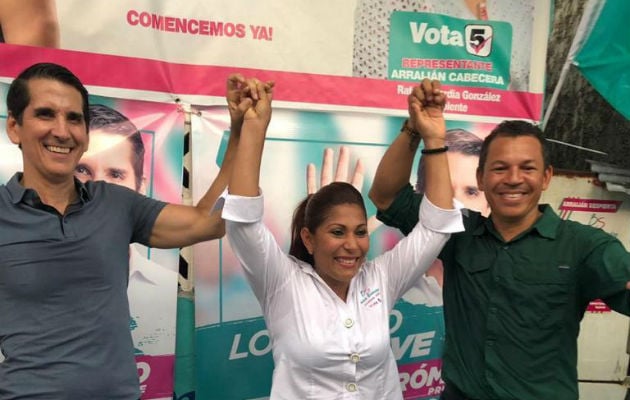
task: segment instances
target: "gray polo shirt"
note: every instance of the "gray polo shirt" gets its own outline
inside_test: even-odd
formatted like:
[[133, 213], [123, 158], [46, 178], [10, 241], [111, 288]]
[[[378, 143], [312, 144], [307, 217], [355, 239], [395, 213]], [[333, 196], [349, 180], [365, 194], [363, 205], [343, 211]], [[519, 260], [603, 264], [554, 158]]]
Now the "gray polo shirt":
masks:
[[138, 399], [140, 395], [138, 378], [129, 326], [130, 317], [126, 291], [129, 265], [129, 244], [135, 241], [147, 245], [155, 220], [166, 203], [150, 199], [126, 188], [102, 182], [76, 183], [79, 199], [62, 215], [42, 202], [36, 192], [20, 185], [21, 174], [17, 173], [6, 185], [0, 185], [0, 348], [7, 359], [0, 364], [0, 400], [17, 399]]

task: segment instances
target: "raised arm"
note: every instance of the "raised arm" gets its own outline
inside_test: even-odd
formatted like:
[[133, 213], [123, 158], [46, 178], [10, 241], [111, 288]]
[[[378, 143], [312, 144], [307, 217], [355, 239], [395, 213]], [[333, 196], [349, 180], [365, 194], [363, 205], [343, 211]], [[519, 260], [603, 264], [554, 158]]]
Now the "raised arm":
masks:
[[249, 197], [255, 197], [259, 195], [259, 187], [260, 169], [266, 131], [271, 117], [271, 102], [272, 94], [270, 85], [254, 80], [255, 88], [252, 92], [252, 98], [243, 100], [244, 106], [249, 105], [244, 118], [241, 141], [235, 159], [235, 167], [230, 180], [228, 190], [230, 194]]
[[[372, 201], [379, 210], [386, 210], [392, 203], [401, 189], [408, 184], [415, 154], [421, 139], [424, 139], [424, 150], [444, 148], [446, 131], [443, 110], [446, 98], [440, 87], [439, 82], [425, 79], [416, 87], [408, 97], [409, 119], [405, 121], [400, 133], [387, 150], [380, 162], [376, 172], [369, 196]], [[427, 165], [425, 193], [430, 200], [440, 207], [446, 204], [443, 200], [450, 194], [451, 198], [447, 204], [452, 204], [452, 191], [445, 152], [424, 154]], [[449, 184], [449, 188], [440, 184], [445, 181]], [[444, 208], [452, 208], [450, 205]]]
[[444, 209], [452, 209], [454, 195], [451, 182], [445, 143], [446, 133], [446, 126], [443, 114], [446, 98], [445, 94], [440, 90], [440, 81], [431, 81], [425, 78], [409, 97], [409, 107], [410, 119], [416, 132], [420, 134], [424, 143], [422, 154], [424, 161], [425, 196], [435, 205]]
[[257, 97], [256, 83], [252, 80], [247, 80], [239, 74], [233, 74], [228, 78], [226, 96], [231, 122], [231, 131], [225, 156], [219, 172], [206, 193], [194, 207], [181, 205], [170, 204], [165, 207], [159, 215], [154, 226], [150, 244], [154, 247], [166, 248], [187, 246], [198, 242], [222, 237], [225, 232], [224, 222], [221, 216], [221, 211], [212, 209], [216, 201], [226, 187], [231, 177], [237, 149], [239, 145], [242, 127], [244, 123], [245, 113], [252, 103], [252, 99]]
[[59, 47], [60, 41], [59, 25], [57, 15], [56, 5], [54, 0], [2, 0], [0, 3], [0, 26], [6, 43], [13, 44], [52, 47]]

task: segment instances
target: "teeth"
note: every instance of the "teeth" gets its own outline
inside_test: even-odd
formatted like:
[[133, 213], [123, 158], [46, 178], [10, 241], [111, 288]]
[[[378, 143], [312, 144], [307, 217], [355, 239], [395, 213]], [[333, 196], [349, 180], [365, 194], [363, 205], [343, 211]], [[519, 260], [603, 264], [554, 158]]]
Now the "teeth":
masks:
[[337, 258], [337, 261], [341, 264], [347, 265], [349, 266], [354, 264], [356, 260], [355, 258], [350, 259], [344, 258]]
[[65, 147], [53, 146], [46, 146], [47, 149], [52, 152], [57, 153], [67, 154], [70, 152], [70, 148]]
[[505, 194], [502, 196], [508, 199], [517, 199], [523, 196], [522, 194]]

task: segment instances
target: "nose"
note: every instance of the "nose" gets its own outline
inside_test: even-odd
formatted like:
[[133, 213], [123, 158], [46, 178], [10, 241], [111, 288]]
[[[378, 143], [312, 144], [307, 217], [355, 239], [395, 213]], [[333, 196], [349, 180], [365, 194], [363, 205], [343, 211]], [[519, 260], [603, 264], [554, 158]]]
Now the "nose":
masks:
[[521, 183], [522, 181], [522, 174], [520, 169], [518, 166], [514, 166], [508, 170], [508, 175], [507, 173], [506, 179], [507, 183], [515, 185]]
[[71, 136], [70, 133], [69, 124], [64, 116], [58, 116], [55, 120], [51, 131], [54, 136], [60, 140], [63, 141], [69, 140]]
[[344, 243], [344, 249], [349, 250], [354, 250], [358, 248], [358, 239], [355, 234], [349, 234], [346, 239]]

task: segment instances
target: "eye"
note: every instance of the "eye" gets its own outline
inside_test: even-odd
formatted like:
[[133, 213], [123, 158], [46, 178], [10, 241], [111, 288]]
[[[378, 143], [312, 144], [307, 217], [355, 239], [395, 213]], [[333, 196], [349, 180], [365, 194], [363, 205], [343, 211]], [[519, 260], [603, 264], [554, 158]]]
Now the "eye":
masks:
[[75, 172], [82, 175], [91, 176], [91, 171], [84, 165], [79, 164], [75, 169]]
[[480, 195], [478, 188], [474, 187], [467, 187], [465, 190], [466, 197], [467, 196], [472, 197], [476, 197]]
[[72, 112], [67, 115], [67, 120], [72, 123], [75, 124], [82, 124], [84, 120], [83, 115], [79, 113], [76, 113]]
[[364, 228], [362, 228], [355, 231], [355, 235], [359, 237], [364, 237], [368, 235], [368, 230]]
[[335, 236], [340, 237], [344, 235], [344, 231], [341, 229], [332, 229], [330, 232], [331, 234]]
[[110, 171], [110, 176], [114, 179], [120, 180], [124, 180], [126, 175], [125, 174], [124, 172], [117, 170], [114, 170]]

